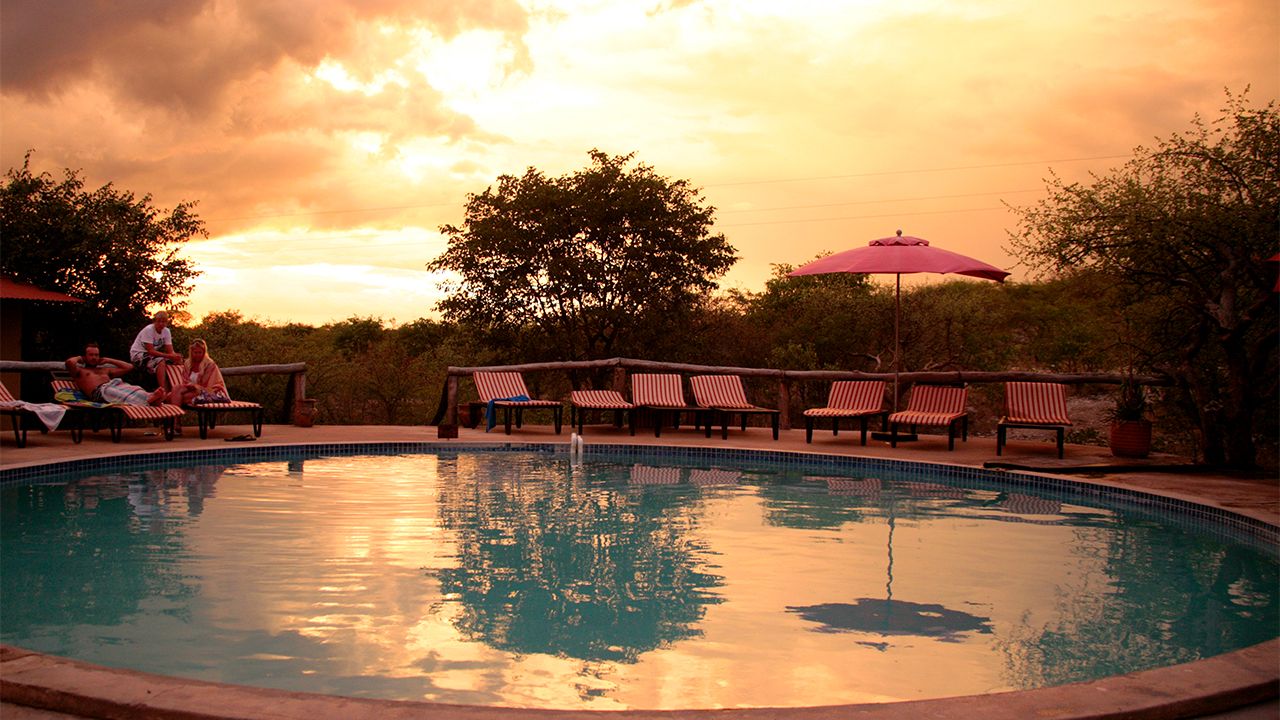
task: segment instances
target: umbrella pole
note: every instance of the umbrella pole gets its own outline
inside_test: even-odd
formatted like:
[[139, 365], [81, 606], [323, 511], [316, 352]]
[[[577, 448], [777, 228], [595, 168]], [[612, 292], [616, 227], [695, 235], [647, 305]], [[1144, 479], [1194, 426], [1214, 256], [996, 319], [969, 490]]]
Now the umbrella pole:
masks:
[[[901, 273], [896, 274], [894, 332], [894, 376], [892, 405], [894, 414], [898, 411], [899, 395], [899, 381], [901, 346], [899, 325], [900, 321], [900, 307]], [[877, 440], [904, 442], [910, 442], [918, 439], [918, 435], [914, 433], [906, 434], [897, 434], [896, 430], [871, 433], [872, 437]]]
[[895, 327], [894, 384], [893, 409], [897, 413], [899, 398], [899, 386], [900, 354], [901, 350], [899, 332], [900, 306], [900, 282], [901, 274], [896, 274], [895, 305]]

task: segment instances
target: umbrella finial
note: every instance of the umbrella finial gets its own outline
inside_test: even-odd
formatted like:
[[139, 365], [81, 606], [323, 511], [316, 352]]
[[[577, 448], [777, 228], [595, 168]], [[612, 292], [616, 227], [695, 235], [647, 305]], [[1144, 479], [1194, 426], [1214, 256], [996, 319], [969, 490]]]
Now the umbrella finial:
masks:
[[903, 232], [900, 228], [896, 231], [896, 235], [899, 237], [901, 237]]

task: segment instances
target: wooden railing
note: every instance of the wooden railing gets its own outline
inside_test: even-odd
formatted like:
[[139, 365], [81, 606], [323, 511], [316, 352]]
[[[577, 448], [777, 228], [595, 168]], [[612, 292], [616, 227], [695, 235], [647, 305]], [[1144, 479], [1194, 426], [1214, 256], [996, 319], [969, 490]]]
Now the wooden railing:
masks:
[[[306, 363], [300, 363], [256, 365], [220, 368], [222, 375], [226, 377], [261, 375], [289, 375], [282, 414], [292, 420], [297, 409], [306, 398]], [[66, 371], [65, 361], [40, 361], [36, 362], [0, 360], [0, 372], [39, 372], [58, 373]]]
[[[628, 371], [691, 374], [728, 374], [751, 378], [769, 378], [777, 381], [779, 406], [782, 428], [791, 428], [789, 413], [792, 382], [848, 380], [883, 380], [893, 383], [895, 373], [822, 370], [794, 370], [701, 365], [622, 358], [611, 358], [602, 360], [541, 362], [499, 366], [449, 367], [437, 412], [431, 424], [457, 425], [458, 380], [480, 371], [544, 372], [549, 371], [562, 372], [613, 369], [611, 388], [625, 393]], [[896, 377], [902, 386], [918, 383], [959, 384], [999, 383], [1013, 381], [1053, 382], [1072, 385], [1095, 384], [1120, 384], [1127, 380], [1150, 386], [1170, 386], [1173, 381], [1167, 377], [1145, 375], [1133, 376], [1117, 373], [1049, 373], [1021, 371], [920, 371], [899, 373]]]

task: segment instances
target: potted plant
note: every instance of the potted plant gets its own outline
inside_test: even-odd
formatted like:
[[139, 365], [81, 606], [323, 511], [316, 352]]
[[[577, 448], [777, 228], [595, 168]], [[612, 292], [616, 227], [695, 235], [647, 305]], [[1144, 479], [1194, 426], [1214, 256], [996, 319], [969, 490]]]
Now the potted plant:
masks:
[[1148, 456], [1151, 448], [1151, 423], [1147, 418], [1147, 403], [1143, 387], [1130, 377], [1122, 382], [1111, 417], [1109, 440], [1110, 450], [1114, 456], [1130, 458], [1144, 458]]

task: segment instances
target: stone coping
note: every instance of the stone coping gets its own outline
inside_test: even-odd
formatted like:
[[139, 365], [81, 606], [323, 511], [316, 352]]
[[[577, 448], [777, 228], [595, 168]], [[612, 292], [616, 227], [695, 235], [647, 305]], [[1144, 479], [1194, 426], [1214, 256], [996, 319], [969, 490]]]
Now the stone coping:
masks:
[[[0, 646], [0, 702], [85, 717], [120, 718], [270, 718], [310, 720], [333, 718], [497, 718], [502, 720], [606, 717], [672, 719], [724, 719], [864, 717], [887, 720], [927, 717], [941, 719], [983, 717], [987, 720], [1022, 718], [1191, 718], [1277, 700], [1280, 695], [1280, 638], [1237, 651], [1189, 663], [1074, 684], [1032, 690], [892, 703], [792, 708], [602, 711], [525, 709], [366, 699], [292, 692], [185, 679], [104, 667], [9, 646]], [[261, 454], [256, 450], [245, 453], [239, 448], [192, 450], [175, 448], [160, 452], [132, 452], [143, 448], [115, 445], [112, 453], [87, 453], [71, 461], [0, 463], [0, 481], [21, 482], [101, 463], [105, 466], [155, 463], [158, 459], [193, 461]], [[378, 442], [312, 443], [272, 443], [282, 451], [316, 452], [337, 446], [371, 451]], [[486, 445], [513, 450], [533, 449], [540, 444], [486, 437], [490, 442], [447, 442], [449, 449], [487, 449]], [[1265, 513], [1243, 513], [1238, 517], [1254, 516], [1249, 527], [1275, 538], [1275, 521]], [[1056, 483], [1100, 484], [1060, 476], [1038, 475]], [[1158, 493], [1154, 495], [1188, 503], [1187, 492]], [[1200, 497], [1205, 506], [1221, 509], [1219, 503]], [[655, 450], [669, 446], [657, 441], [645, 444]], [[945, 455], [930, 459], [929, 466], [947, 459]], [[411, 445], [439, 447], [419, 440]], [[968, 465], [965, 470], [991, 474]], [[777, 450], [766, 445], [754, 450]]]

